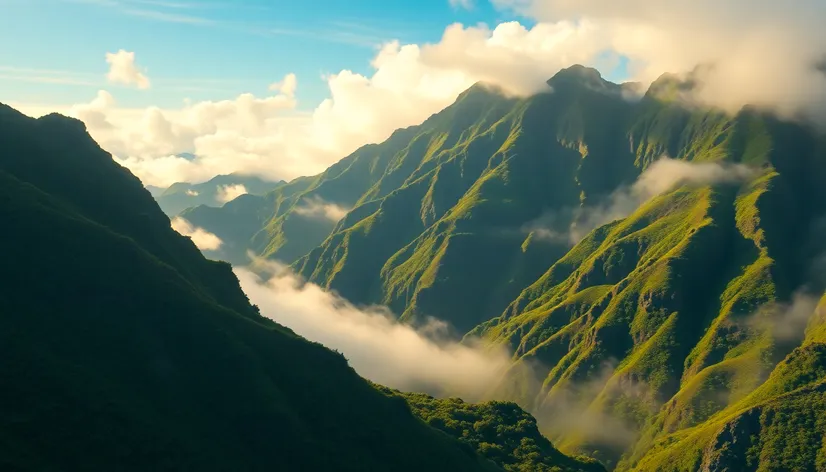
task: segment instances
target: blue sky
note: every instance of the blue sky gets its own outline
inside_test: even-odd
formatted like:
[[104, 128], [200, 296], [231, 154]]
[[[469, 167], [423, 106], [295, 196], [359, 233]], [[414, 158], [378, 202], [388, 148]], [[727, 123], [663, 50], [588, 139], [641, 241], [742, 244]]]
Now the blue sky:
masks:
[[[349, 69], [366, 75], [379, 44], [396, 39], [404, 43], [438, 42], [446, 26], [454, 22], [494, 25], [514, 18], [494, 9], [488, 2], [477, 1], [470, 10], [451, 6], [447, 0], [323, 0], [301, 1], [259, 0], [0, 0], [0, 84], [0, 102], [66, 105], [90, 100], [98, 89], [107, 88], [117, 93], [121, 106], [179, 106], [182, 100], [230, 99], [245, 91], [265, 95], [267, 86], [293, 71], [299, 78], [298, 100], [301, 108], [310, 109], [328, 94], [322, 75]], [[107, 84], [105, 54], [121, 49], [136, 52], [136, 62], [152, 79], [152, 89], [143, 91]]]

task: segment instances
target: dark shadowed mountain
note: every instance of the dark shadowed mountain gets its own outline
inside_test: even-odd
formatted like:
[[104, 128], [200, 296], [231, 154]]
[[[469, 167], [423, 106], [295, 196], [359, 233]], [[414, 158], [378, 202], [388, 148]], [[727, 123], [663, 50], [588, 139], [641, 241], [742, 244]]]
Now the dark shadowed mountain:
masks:
[[53, 114], [34, 120], [0, 104], [0, 217], [5, 223], [0, 240], [6, 250], [0, 301], [0, 372], [0, 467], [4, 470], [376, 470], [501, 470], [470, 447], [417, 419], [404, 399], [388, 394], [357, 376], [342, 355], [297, 336], [288, 329], [262, 318], [243, 293], [228, 263], [205, 260], [191, 241], [172, 230], [170, 222], [141, 183], [95, 144], [79, 121]]

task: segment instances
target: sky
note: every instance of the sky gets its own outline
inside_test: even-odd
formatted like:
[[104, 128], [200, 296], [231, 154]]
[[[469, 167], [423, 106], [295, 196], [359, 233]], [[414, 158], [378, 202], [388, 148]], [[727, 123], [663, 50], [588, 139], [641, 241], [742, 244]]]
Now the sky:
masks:
[[300, 107], [310, 110], [328, 95], [324, 76], [346, 69], [363, 74], [370, 72], [370, 62], [383, 43], [397, 39], [403, 43], [438, 42], [446, 25], [456, 22], [497, 24], [518, 17], [483, 1], [468, 8], [442, 0], [420, 0], [414, 8], [405, 0], [315, 0], [296, 2], [269, 0], [0, 0], [4, 13], [0, 18], [0, 79], [0, 101], [44, 105], [69, 105], [90, 100], [101, 87], [107, 87], [105, 53], [122, 49], [136, 52], [137, 61], [152, 79], [152, 88], [143, 92], [124, 87], [116, 88], [121, 105], [171, 107], [180, 105], [183, 99], [198, 100], [230, 99], [244, 92], [263, 94], [271, 83], [291, 72], [303, 80], [296, 94]]
[[771, 110], [785, 118], [803, 119], [826, 127], [826, 36], [821, 33], [826, 4], [823, 0], [798, 0], [792, 3], [769, 0], [477, 0], [307, 0], [296, 2], [245, 0], [0, 0], [0, 100], [34, 117], [56, 111], [82, 120], [93, 138], [146, 184], [166, 186], [178, 181], [201, 182], [226, 173], [252, 174], [275, 180], [316, 174], [365, 144], [381, 142], [398, 128], [416, 125], [452, 103], [461, 92], [480, 80], [498, 87], [505, 94], [524, 97], [537, 93], [552, 93], [545, 81], [562, 69], [577, 63], [597, 68], [609, 81], [637, 80], [645, 87], [664, 73], [685, 74], [695, 69], [696, 88], [682, 99], [735, 112], [746, 104]]

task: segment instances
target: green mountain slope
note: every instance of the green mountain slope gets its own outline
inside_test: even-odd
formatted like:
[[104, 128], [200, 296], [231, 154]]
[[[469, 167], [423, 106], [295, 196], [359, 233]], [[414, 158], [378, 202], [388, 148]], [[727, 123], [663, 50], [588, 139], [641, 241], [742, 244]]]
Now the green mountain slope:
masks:
[[423, 419], [427, 424], [448, 434], [471, 446], [483, 456], [495, 462], [506, 471], [567, 472], [598, 472], [606, 470], [595, 461], [585, 458], [570, 458], [557, 451], [549, 441], [539, 433], [535, 419], [526, 413], [514, 403], [498, 402], [490, 402], [482, 404], [468, 404], [457, 398], [447, 399], [437, 399], [424, 394], [410, 394], [382, 388], [385, 393], [401, 396], [410, 404], [415, 415]]
[[697, 426], [663, 437], [648, 450], [646, 455], [630, 464], [638, 471], [748, 470], [753, 471], [822, 470], [826, 465], [826, 420], [826, 338], [823, 333], [826, 310], [825, 296], [816, 314], [810, 321], [805, 342], [780, 362], [764, 384], [746, 397]]
[[[626, 101], [621, 86], [604, 82], [596, 71], [578, 66], [562, 71], [549, 81], [554, 93], [509, 99], [481, 86], [472, 87], [451, 106], [419, 126], [400, 131], [384, 144], [366, 147], [321, 175], [292, 183], [299, 193], [344, 179], [348, 188], [321, 197], [353, 208], [341, 221], [305, 234], [300, 249], [285, 222], [295, 217], [295, 198], [274, 192], [246, 209], [260, 220], [218, 209], [194, 223], [216, 233], [232, 226], [248, 228], [238, 247], [289, 262], [304, 277], [357, 303], [383, 303], [411, 324], [430, 316], [449, 322], [458, 333], [481, 338], [490, 346], [505, 346], [514, 353], [512, 368], [489, 392], [490, 398], [513, 400], [534, 414], [562, 452], [591, 454], [611, 468], [658, 467], [689, 451], [681, 439], [686, 431], [712, 431], [736, 415], [738, 406], [772, 382], [789, 389], [786, 378], [772, 376], [804, 346], [802, 326], [785, 323], [788, 307], [802, 293], [822, 295], [824, 276], [813, 272], [812, 260], [826, 251], [819, 223], [826, 211], [826, 142], [820, 132], [749, 107], [734, 115], [684, 102], [684, 92], [697, 84], [668, 74], [655, 82], [640, 101]], [[631, 183], [645, 177], [663, 155], [694, 165], [719, 164], [723, 177], [702, 176], [656, 191], [654, 197], [636, 201]], [[755, 435], [761, 441], [772, 436], [768, 427]], [[788, 408], [803, 415], [803, 402]], [[781, 396], [765, 396], [762, 401], [771, 404]], [[654, 184], [674, 177], [657, 175]], [[762, 470], [784, 470], [767, 464]]]
[[170, 217], [176, 216], [185, 209], [202, 205], [214, 207], [219, 207], [226, 203], [223, 199], [231, 196], [226, 193], [228, 189], [243, 187], [244, 194], [261, 195], [268, 193], [286, 182], [270, 182], [254, 176], [231, 174], [217, 176], [206, 182], [195, 184], [181, 182], [176, 183], [165, 189], [147, 188], [152, 193], [161, 209]]
[[228, 264], [206, 261], [188, 239], [177, 234], [139, 181], [96, 146], [78, 121], [54, 115], [34, 120], [0, 105], [0, 218], [7, 223], [0, 235], [6, 269], [0, 294], [0, 372], [4, 387], [0, 393], [0, 468], [12, 470], [496, 470], [495, 466], [456, 441], [416, 420], [403, 400], [383, 394], [358, 376], [340, 355], [309, 342], [257, 314], [240, 289]]
[[[794, 291], [807, 281], [807, 264], [818, 249], [811, 247], [811, 229], [826, 202], [821, 183], [826, 163], [822, 145], [810, 131], [748, 110], [732, 118], [712, 112], [690, 111], [652, 94], [641, 103], [640, 117], [629, 133], [638, 154], [637, 164], [645, 166], [647, 150], [671, 141], [670, 155], [693, 161], [725, 161], [745, 163], [756, 169], [753, 178], [739, 186], [683, 187], [653, 199], [626, 218], [591, 233], [510, 304], [505, 313], [473, 331], [495, 344], [509, 345], [515, 352], [513, 368], [491, 394], [515, 399], [541, 417], [574, 412], [583, 418], [572, 430], [552, 432], [564, 452], [589, 451], [611, 466], [627, 469], [660, 437], [700, 424], [755, 391], [773, 369], [802, 339], [802, 331], [788, 334], [781, 308], [772, 309], [773, 304], [792, 300]], [[663, 126], [679, 112], [681, 127]], [[681, 133], [677, 141], [662, 130]]]
[[[624, 147], [624, 135], [606, 126], [605, 118], [630, 113], [631, 105], [621, 99], [620, 87], [603, 81], [593, 69], [571, 68], [550, 81], [559, 93], [510, 100], [483, 86], [475, 86], [459, 97], [455, 104], [416, 127], [400, 131], [383, 144], [364, 147], [319, 176], [293, 182], [242, 210], [204, 210], [187, 212], [184, 217], [229, 242], [252, 239], [252, 244], [242, 243], [238, 254], [228, 260], [242, 263], [246, 249], [293, 263], [298, 271], [312, 281], [339, 292], [355, 303], [387, 303], [407, 320], [414, 321], [424, 315], [444, 319], [463, 332], [501, 312], [508, 302], [567, 250], [568, 242], [533, 234], [527, 224], [556, 209], [574, 209], [582, 200], [596, 199], [635, 177], [637, 171], [630, 162], [611, 159], [615, 149]], [[295, 211], [301, 199], [316, 197], [353, 208], [337, 225], [306, 227], [306, 218]], [[556, 226], [566, 229], [574, 214], [558, 214]], [[239, 227], [247, 228], [244, 234], [230, 233]], [[472, 267], [473, 260], [484, 266]]]

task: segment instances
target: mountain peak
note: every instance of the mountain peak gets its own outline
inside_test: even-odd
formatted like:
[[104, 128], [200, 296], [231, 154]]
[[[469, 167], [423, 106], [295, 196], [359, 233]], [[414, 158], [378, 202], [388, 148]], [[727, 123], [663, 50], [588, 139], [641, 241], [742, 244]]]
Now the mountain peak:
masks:
[[618, 85], [605, 80], [597, 69], [576, 64], [558, 72], [550, 79], [546, 82], [553, 88], [565, 88], [575, 86], [583, 86], [590, 89], [600, 91], [617, 91]]

